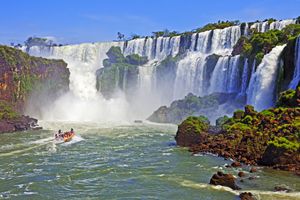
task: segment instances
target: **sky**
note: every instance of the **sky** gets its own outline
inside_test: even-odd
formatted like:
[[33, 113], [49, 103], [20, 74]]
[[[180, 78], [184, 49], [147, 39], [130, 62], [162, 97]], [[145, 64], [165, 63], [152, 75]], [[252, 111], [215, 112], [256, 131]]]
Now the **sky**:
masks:
[[181, 32], [191, 30], [211, 22], [216, 22], [219, 20], [231, 20], [250, 21], [263, 20], [267, 18], [286, 19], [300, 17], [300, 0], [0, 0], [1, 9], [0, 14], [0, 44], [21, 43], [31, 36], [44, 37], [50, 37], [56, 40], [57, 43], [70, 44], [88, 42], [111, 41], [117, 39], [117, 31], [122, 33], [129, 38], [132, 34], [145, 35], [151, 35], [152, 32], [167, 29]]

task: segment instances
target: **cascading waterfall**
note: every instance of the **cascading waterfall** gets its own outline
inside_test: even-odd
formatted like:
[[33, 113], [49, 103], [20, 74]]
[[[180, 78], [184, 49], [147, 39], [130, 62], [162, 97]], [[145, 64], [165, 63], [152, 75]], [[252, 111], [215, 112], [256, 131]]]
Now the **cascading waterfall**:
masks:
[[[233, 93], [247, 96], [247, 103], [253, 104], [258, 109], [263, 109], [273, 104], [272, 90], [277, 71], [277, 60], [283, 47], [276, 47], [266, 56], [255, 71], [255, 59], [252, 67], [248, 65], [248, 60], [237, 56], [231, 56], [232, 49], [242, 35], [248, 35], [251, 28], [256, 28], [260, 33], [272, 29], [281, 29], [288, 25], [295, 22], [295, 20], [283, 20], [271, 22], [258, 22], [251, 25], [246, 24], [242, 34], [241, 26], [236, 26], [197, 33], [187, 36], [163, 37], [154, 38], [150, 37], [136, 39], [124, 42], [114, 42], [72, 45], [59, 47], [43, 48], [32, 47], [29, 54], [40, 56], [63, 59], [67, 62], [71, 73], [70, 78], [70, 93], [58, 99], [51, 111], [47, 111], [44, 117], [48, 119], [86, 120], [95, 120], [126, 119], [133, 110], [138, 111], [138, 117], [146, 117], [159, 106], [164, 105], [181, 98], [191, 92], [197, 95], [201, 96], [216, 92]], [[119, 46], [125, 55], [137, 54], [141, 56], [147, 56], [150, 62], [138, 67], [138, 81], [133, 102], [127, 102], [124, 94], [120, 92], [112, 99], [106, 101], [96, 89], [96, 70], [102, 67], [103, 60], [107, 58], [106, 53], [113, 46]], [[175, 57], [180, 51], [182, 58], [176, 63], [173, 87], [162, 91], [160, 85], [157, 84], [157, 78], [156, 67], [169, 56]], [[295, 76], [289, 87], [294, 88], [300, 77], [299, 50], [299, 39], [298, 37]], [[120, 91], [126, 92], [127, 75], [129, 73], [125, 68], [123, 76], [123, 86]], [[101, 118], [101, 113], [105, 113], [105, 119]], [[173, 91], [164, 91], [169, 89]]]
[[247, 93], [247, 103], [252, 105], [258, 110], [262, 110], [273, 106], [274, 98], [275, 84], [278, 71], [278, 67], [279, 63], [280, 55], [285, 46], [286, 45], [276, 46], [269, 54], [265, 55], [262, 61], [257, 68], [254, 74], [253, 73], [250, 80], [249, 87]]
[[[219, 68], [227, 67], [235, 72], [235, 66], [230, 66], [236, 64], [236, 62], [225, 63], [231, 59], [226, 55], [230, 55], [233, 47], [241, 36], [240, 26], [233, 26], [223, 29], [218, 29], [211, 31], [207, 31], [200, 33], [196, 33], [192, 35], [192, 40], [190, 49], [185, 58], [179, 61], [176, 73], [175, 85], [174, 94], [174, 99], [182, 98], [190, 92], [200, 96], [205, 95], [209, 93], [221, 91], [215, 86], [216, 84], [211, 81], [211, 85], [214, 84], [209, 89], [205, 87], [204, 81], [207, 81], [204, 78], [204, 73], [205, 67], [213, 67], [211, 66], [206, 66], [208, 56], [213, 54], [217, 54], [226, 57], [220, 57], [213, 73], [212, 79], [217, 76], [216, 70], [219, 70]], [[218, 74], [218, 80], [223, 79], [225, 88], [231, 88], [231, 86], [225, 84], [233, 84], [233, 82], [229, 82], [227, 72], [225, 73]], [[227, 92], [233, 92], [228, 90]], [[226, 91], [224, 88], [224, 93]]]
[[82, 121], [110, 121], [114, 120], [119, 121], [128, 118], [128, 105], [124, 98], [117, 98], [109, 100], [104, 99], [96, 89], [96, 70], [102, 66], [102, 61], [107, 57], [106, 54], [110, 47], [114, 46], [118, 46], [122, 47], [123, 43], [107, 43], [85, 44], [56, 47], [51, 48], [50, 51], [40, 51], [36, 48], [29, 52], [34, 55], [47, 55], [46, 57], [63, 59], [68, 63], [68, 67], [70, 71], [70, 92], [64, 95], [57, 100], [52, 107], [46, 110], [41, 118], [49, 120], [57, 120]]
[[241, 91], [241, 95], [244, 95], [246, 91], [248, 85], [248, 81], [249, 77], [248, 79], [249, 75], [248, 77], [249, 72], [249, 68], [248, 65], [249, 67], [248, 59], [245, 59], [243, 67], [242, 82]]
[[295, 59], [294, 63], [295, 63], [294, 75], [292, 80], [289, 86], [289, 88], [293, 89], [297, 89], [296, 88], [300, 80], [300, 37], [299, 35], [296, 42], [295, 51]]
[[288, 19], [286, 20], [274, 21], [269, 24], [269, 22], [268, 21], [262, 22], [257, 22], [251, 25], [250, 28], [251, 29], [255, 29], [259, 32], [265, 32], [269, 30], [275, 30], [273, 29], [281, 30], [287, 26], [288, 25], [297, 23], [295, 19]]
[[228, 56], [220, 57], [213, 72], [210, 82], [210, 83], [209, 93], [219, 92], [226, 93], [235, 93], [239, 91], [239, 87], [238, 83], [239, 77], [238, 70], [238, 66], [240, 55], [232, 57]]

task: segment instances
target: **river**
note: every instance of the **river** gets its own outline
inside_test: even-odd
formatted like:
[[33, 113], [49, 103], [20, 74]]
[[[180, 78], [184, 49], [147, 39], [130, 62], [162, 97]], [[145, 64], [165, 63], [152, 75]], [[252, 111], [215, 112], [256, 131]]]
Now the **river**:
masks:
[[[40, 122], [45, 130], [0, 134], [0, 199], [173, 199], [234, 200], [240, 192], [251, 191], [260, 199], [300, 199], [300, 178], [288, 172], [281, 172], [269, 169], [259, 169], [258, 173], [247, 175], [257, 177], [253, 180], [245, 179], [243, 183], [238, 180], [238, 185], [244, 189], [240, 191], [234, 191], [228, 188], [219, 186], [212, 186], [208, 184], [212, 174], [220, 170], [237, 175], [238, 169], [225, 168], [231, 161], [212, 155], [199, 155], [191, 156], [187, 149], [176, 147], [174, 137], [177, 127], [173, 125], [162, 125], [146, 123], [141, 124], [125, 123], [108, 123], [104, 124], [90, 123]], [[72, 127], [76, 130], [77, 135], [71, 142], [62, 144], [55, 144], [52, 140], [53, 131], [58, 129], [67, 130]], [[285, 184], [294, 191], [290, 193], [273, 192], [274, 186], [279, 184]]]

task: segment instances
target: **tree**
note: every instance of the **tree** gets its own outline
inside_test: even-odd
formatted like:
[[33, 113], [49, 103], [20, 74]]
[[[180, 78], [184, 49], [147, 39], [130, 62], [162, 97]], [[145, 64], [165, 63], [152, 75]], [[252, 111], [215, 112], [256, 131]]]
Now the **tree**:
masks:
[[120, 41], [124, 40], [125, 36], [125, 35], [119, 32], [117, 32], [117, 37], [119, 41]]
[[141, 38], [141, 36], [136, 34], [132, 34], [131, 37], [131, 39], [136, 39]]

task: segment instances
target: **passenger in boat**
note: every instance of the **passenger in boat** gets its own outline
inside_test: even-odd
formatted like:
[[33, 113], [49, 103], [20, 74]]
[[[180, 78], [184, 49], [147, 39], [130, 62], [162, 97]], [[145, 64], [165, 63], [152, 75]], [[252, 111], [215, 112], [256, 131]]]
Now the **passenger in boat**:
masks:
[[73, 134], [74, 132], [73, 128], [71, 128], [70, 133]]
[[61, 130], [58, 131], [58, 136], [61, 138], [63, 138], [63, 134]]

